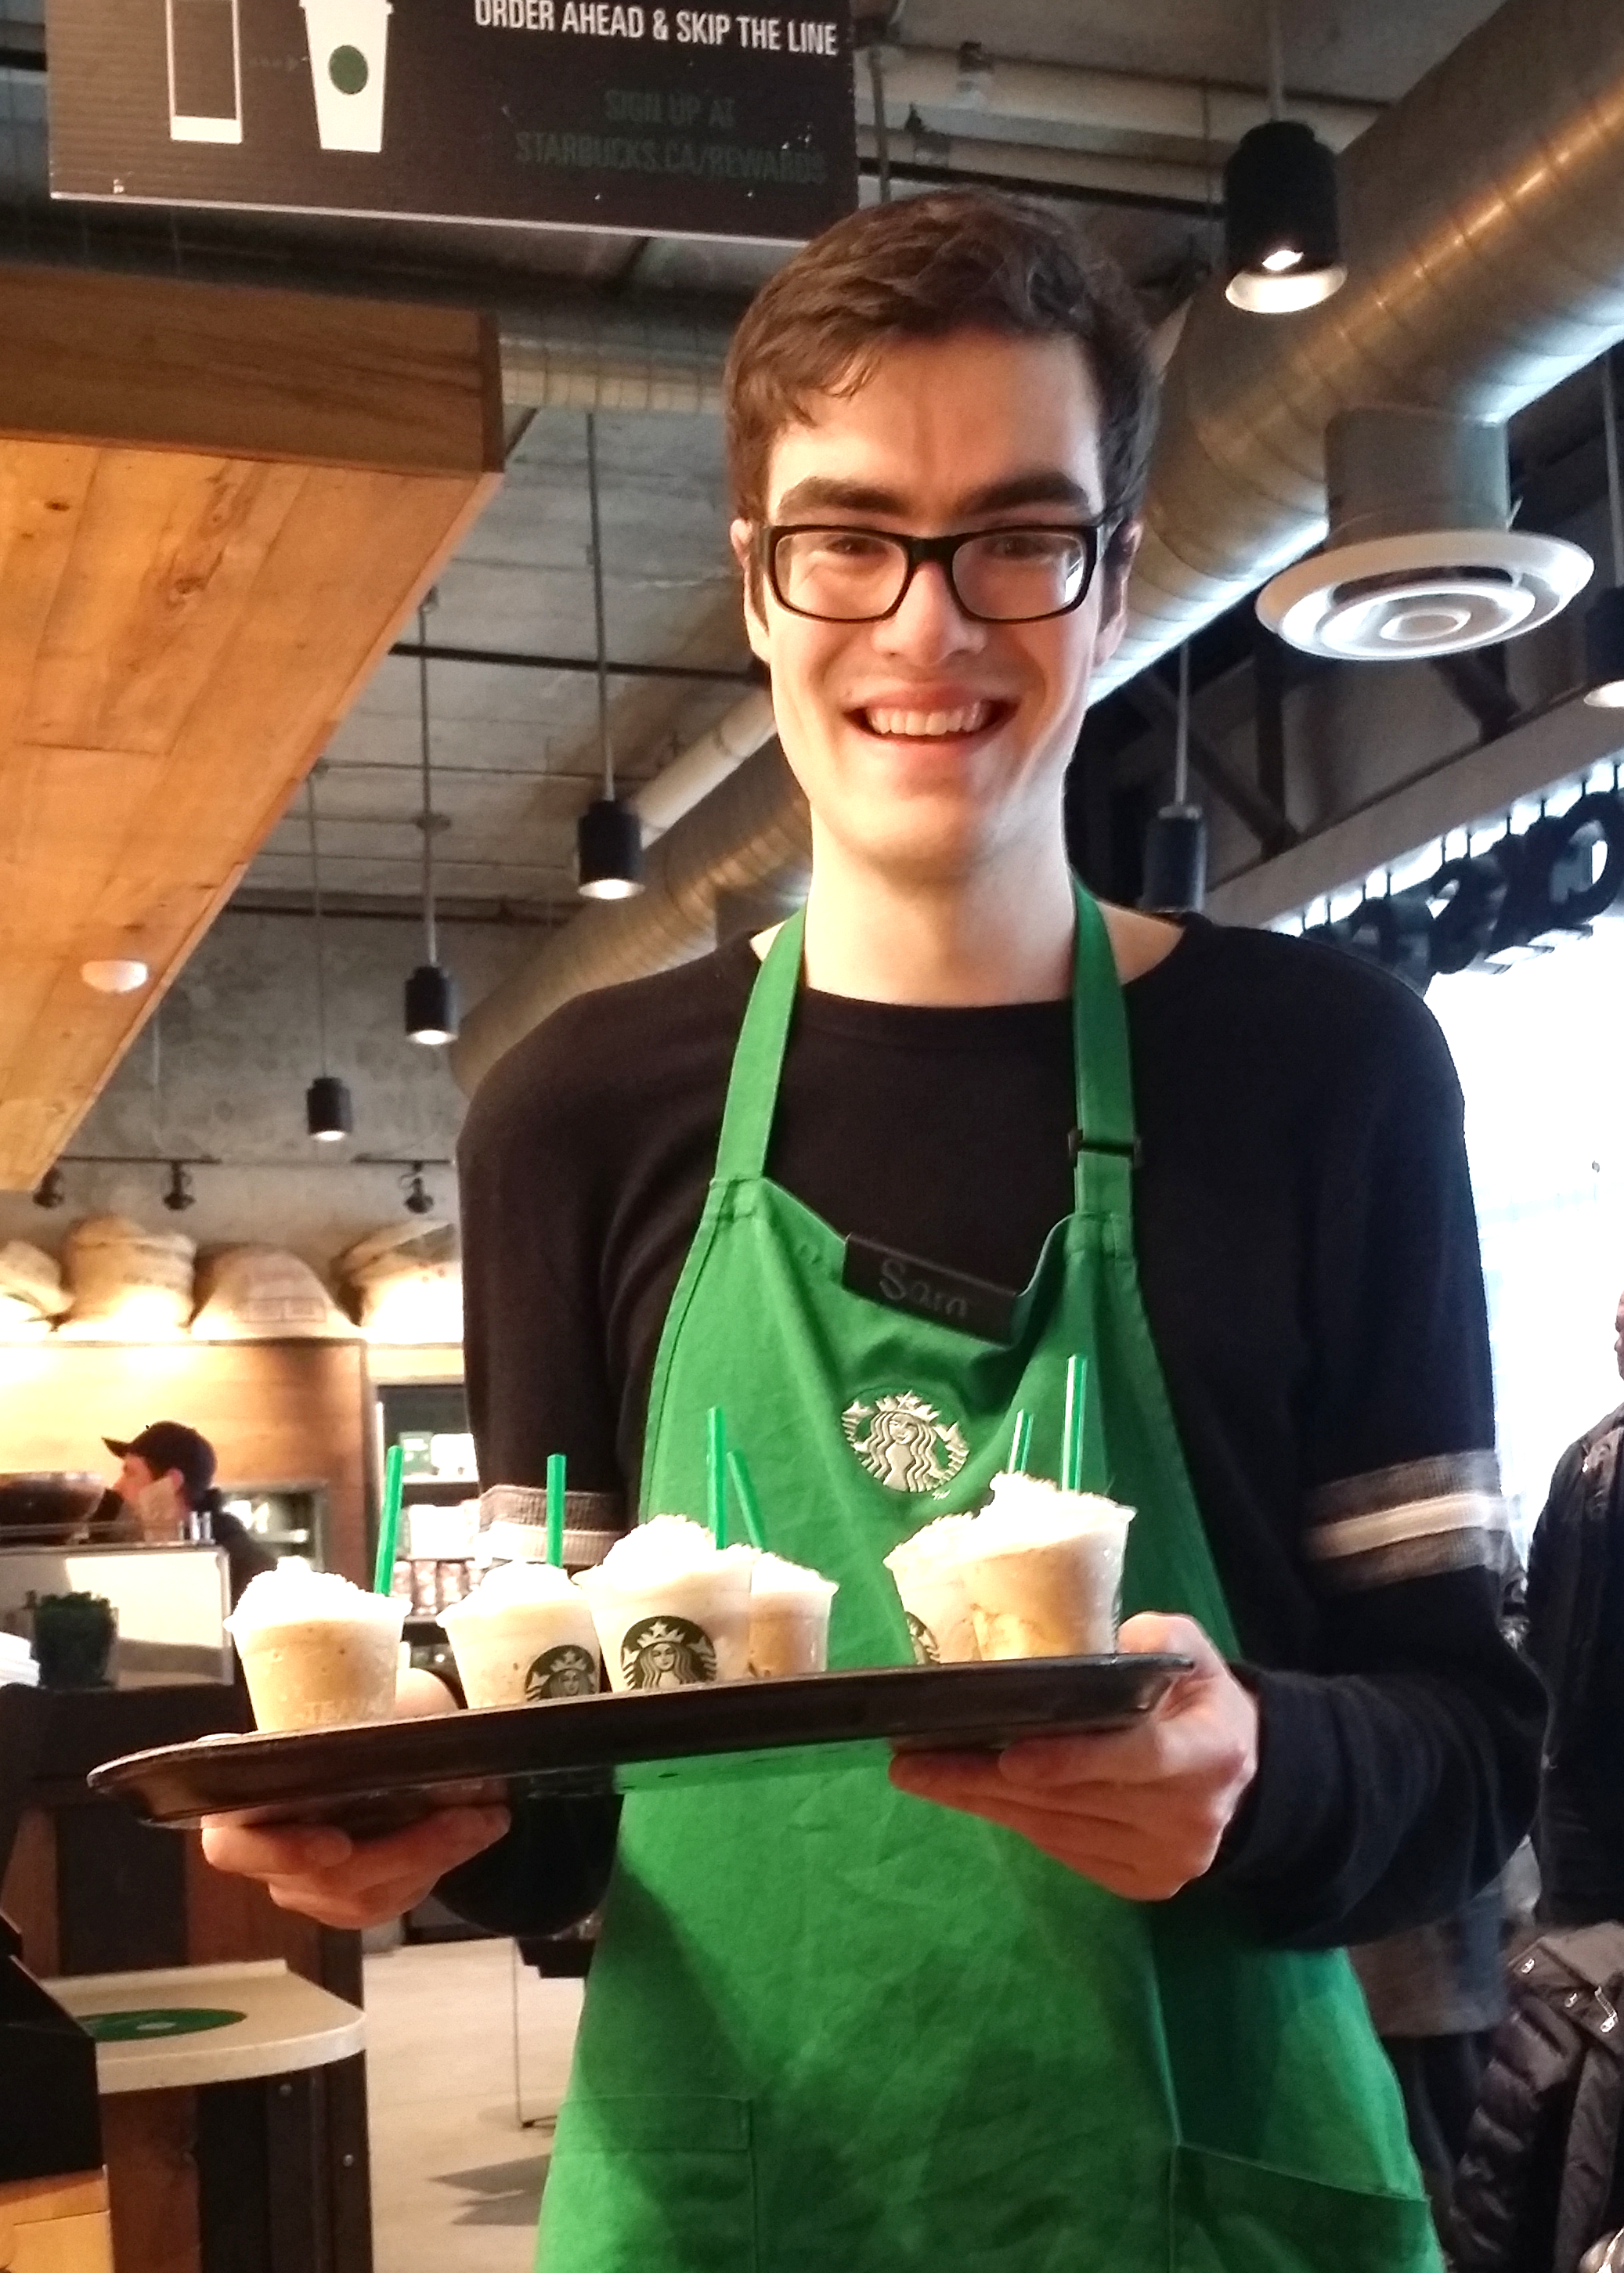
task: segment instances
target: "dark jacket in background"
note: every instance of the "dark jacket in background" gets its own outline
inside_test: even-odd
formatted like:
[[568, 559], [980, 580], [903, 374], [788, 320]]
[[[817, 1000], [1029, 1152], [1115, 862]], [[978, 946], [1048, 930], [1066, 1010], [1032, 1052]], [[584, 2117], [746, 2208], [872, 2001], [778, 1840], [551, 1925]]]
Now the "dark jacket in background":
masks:
[[1530, 1545], [1528, 1580], [1528, 1654], [1545, 1681], [1551, 1702], [1535, 1838], [1542, 1879], [1541, 1920], [1561, 1927], [1624, 1919], [1624, 1507], [1620, 1504], [1620, 1449], [1624, 1443], [1623, 1406], [1571, 1445], [1559, 1463]]

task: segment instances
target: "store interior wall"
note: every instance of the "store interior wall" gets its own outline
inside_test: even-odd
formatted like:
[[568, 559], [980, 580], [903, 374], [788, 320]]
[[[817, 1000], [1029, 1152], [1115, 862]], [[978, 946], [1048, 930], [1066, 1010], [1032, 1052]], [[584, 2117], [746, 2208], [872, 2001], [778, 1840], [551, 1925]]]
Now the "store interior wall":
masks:
[[[449, 1159], [465, 1106], [440, 1050], [411, 1044], [403, 1033], [402, 996], [406, 974], [422, 957], [422, 927], [410, 919], [330, 914], [324, 922], [329, 1069], [351, 1088], [356, 1133], [342, 1144], [316, 1144], [304, 1131], [304, 1091], [318, 1066], [313, 929], [307, 915], [228, 911], [205, 939], [66, 1149], [61, 1163], [64, 1204], [41, 1210], [26, 1193], [0, 1193], [0, 1242], [22, 1238], [57, 1253], [68, 1226], [83, 1215], [115, 1211], [152, 1229], [180, 1230], [203, 1246], [254, 1241], [289, 1248], [327, 1276], [335, 1257], [360, 1237], [390, 1221], [407, 1222], [402, 1167], [365, 1165], [369, 1153], [396, 1161]], [[534, 924], [442, 922], [440, 953], [469, 1001], [493, 986], [538, 936]], [[214, 1155], [221, 1164], [190, 1169], [196, 1204], [177, 1214], [161, 1204], [171, 1159]], [[455, 1176], [447, 1167], [425, 1167], [435, 1220], [456, 1219]], [[151, 1156], [136, 1166], [84, 1165], [76, 1155]]]

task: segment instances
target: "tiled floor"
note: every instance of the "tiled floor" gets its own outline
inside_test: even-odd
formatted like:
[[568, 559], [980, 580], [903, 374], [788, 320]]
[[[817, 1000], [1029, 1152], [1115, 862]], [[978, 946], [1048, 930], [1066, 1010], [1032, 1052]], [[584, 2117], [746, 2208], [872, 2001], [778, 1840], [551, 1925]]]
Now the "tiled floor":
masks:
[[[515, 1962], [511, 1943], [490, 1940], [404, 1948], [367, 1957], [368, 2067], [376, 2273], [530, 2273], [539, 2197], [554, 2116], [563, 2093], [581, 2000], [579, 1982], [542, 1980]], [[520, 2123], [515, 2087], [530, 2127]], [[515, 1992], [519, 2014], [515, 2072]]]

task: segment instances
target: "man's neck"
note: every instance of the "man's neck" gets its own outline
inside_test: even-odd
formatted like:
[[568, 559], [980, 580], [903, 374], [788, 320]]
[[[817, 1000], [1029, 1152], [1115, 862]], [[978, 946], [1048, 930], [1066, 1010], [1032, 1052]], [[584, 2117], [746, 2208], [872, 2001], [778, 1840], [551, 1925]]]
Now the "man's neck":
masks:
[[[806, 915], [805, 971], [807, 983], [816, 991], [862, 1000], [924, 1007], [977, 1007], [1065, 998], [1072, 986], [1076, 912], [1071, 875], [1063, 854], [1056, 853], [1019, 867], [990, 866], [975, 877], [935, 889], [855, 868], [838, 857], [816, 859]], [[1103, 911], [1119, 976], [1125, 983], [1154, 966], [1178, 943], [1177, 926], [1107, 904]]]

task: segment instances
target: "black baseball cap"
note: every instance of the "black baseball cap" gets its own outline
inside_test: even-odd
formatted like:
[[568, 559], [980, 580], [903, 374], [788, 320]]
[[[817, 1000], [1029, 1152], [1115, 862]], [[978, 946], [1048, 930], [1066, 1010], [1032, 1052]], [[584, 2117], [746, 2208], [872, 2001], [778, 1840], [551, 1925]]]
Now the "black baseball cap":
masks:
[[132, 1440], [102, 1439], [108, 1449], [119, 1459], [132, 1454], [143, 1460], [157, 1477], [174, 1470], [180, 1472], [189, 1501], [196, 1504], [212, 1484], [217, 1468], [214, 1448], [200, 1433], [184, 1424], [164, 1420], [144, 1428]]

